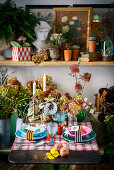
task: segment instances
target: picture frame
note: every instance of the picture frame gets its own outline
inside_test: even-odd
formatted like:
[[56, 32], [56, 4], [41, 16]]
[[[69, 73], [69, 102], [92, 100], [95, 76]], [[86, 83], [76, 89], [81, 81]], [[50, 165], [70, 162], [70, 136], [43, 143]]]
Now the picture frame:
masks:
[[[90, 29], [89, 25], [91, 24], [92, 16], [92, 7], [71, 7], [67, 8], [53, 8], [53, 31], [54, 33], [58, 31], [57, 30], [55, 24], [54, 24], [56, 20], [56, 24], [59, 24], [57, 25], [62, 26], [60, 25], [65, 23], [62, 23], [62, 17], [67, 16], [69, 25], [70, 25], [70, 23], [73, 19], [73, 17], [76, 17], [77, 18], [77, 22], [78, 24], [77, 26], [75, 21], [75, 26], [73, 31], [75, 30], [74, 36], [75, 34], [78, 40], [78, 42], [80, 46], [80, 51], [83, 52], [88, 51], [88, 38], [90, 34]], [[80, 36], [81, 34], [79, 29], [78, 27], [79, 25], [80, 29], [84, 28], [86, 26], [88, 25], [87, 34], [87, 38], [82, 40], [81, 36]], [[70, 26], [69, 28], [71, 28]], [[72, 36], [71, 38], [73, 38]]]
[[53, 19], [53, 8], [68, 7], [68, 5], [25, 5], [25, 9], [30, 12], [35, 13], [36, 17], [40, 20], [44, 20], [45, 21], [51, 26], [51, 31], [53, 27], [52, 21]]

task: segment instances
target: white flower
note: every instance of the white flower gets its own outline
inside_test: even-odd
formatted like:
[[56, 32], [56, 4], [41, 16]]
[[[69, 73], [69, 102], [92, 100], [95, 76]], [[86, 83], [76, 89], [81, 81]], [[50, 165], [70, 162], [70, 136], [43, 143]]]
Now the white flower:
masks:
[[76, 23], [74, 21], [70, 21], [69, 24], [70, 25], [74, 25]]
[[62, 23], [64, 23], [68, 21], [68, 17], [67, 16], [63, 16], [61, 19]]
[[47, 103], [44, 107], [44, 114], [47, 115], [54, 115], [57, 111], [57, 105], [54, 101], [53, 103]]
[[79, 18], [77, 16], [73, 16], [72, 19], [73, 20], [77, 20]]
[[64, 34], [68, 32], [69, 30], [69, 26], [67, 25], [65, 26], [63, 26], [62, 29], [62, 33]]
[[64, 133], [65, 136], [68, 136], [69, 134], [69, 130], [66, 129]]
[[55, 37], [52, 35], [50, 38], [51, 41], [55, 41]]
[[88, 98], [84, 98], [84, 102], [87, 102], [88, 100]]
[[45, 103], [41, 103], [39, 106], [39, 109], [43, 109], [45, 105]]

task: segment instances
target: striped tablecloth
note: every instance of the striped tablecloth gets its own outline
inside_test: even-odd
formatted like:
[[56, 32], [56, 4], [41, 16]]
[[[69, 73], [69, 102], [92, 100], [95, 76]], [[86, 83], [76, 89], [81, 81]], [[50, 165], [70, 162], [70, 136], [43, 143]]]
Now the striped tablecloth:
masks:
[[[99, 150], [98, 147], [96, 140], [97, 139], [94, 139], [88, 142], [82, 143], [84, 144], [80, 143], [74, 144], [67, 141], [62, 138], [62, 135], [57, 135], [57, 133], [54, 137], [54, 141], [57, 143], [61, 143], [60, 142], [64, 145], [63, 146], [67, 147], [71, 150], [84, 151], [82, 150], [93, 151], [97, 151]], [[36, 146], [35, 144], [30, 141], [16, 137], [11, 149], [12, 150], [49, 150], [53, 147], [51, 146], [47, 146], [49, 145], [45, 144], [49, 142], [46, 136], [45, 138], [39, 140], [39, 142], [45, 143], [39, 146]], [[89, 122], [81, 122], [81, 125], [86, 126], [92, 129], [91, 123]], [[22, 145], [22, 143], [27, 143], [26, 145]], [[20, 142], [21, 142], [21, 144], [16, 144]]]

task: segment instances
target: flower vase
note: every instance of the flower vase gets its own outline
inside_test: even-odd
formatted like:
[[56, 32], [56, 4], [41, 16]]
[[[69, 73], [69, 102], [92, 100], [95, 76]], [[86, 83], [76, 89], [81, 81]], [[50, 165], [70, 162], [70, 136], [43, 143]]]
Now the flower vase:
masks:
[[50, 58], [53, 59], [50, 61], [57, 61], [57, 58], [58, 60], [60, 56], [59, 52], [59, 48], [50, 48], [49, 50], [50, 54]]
[[82, 122], [84, 120], [85, 116], [86, 116], [85, 111], [84, 109], [81, 109], [78, 114], [77, 116], [76, 114], [77, 120], [78, 122]]

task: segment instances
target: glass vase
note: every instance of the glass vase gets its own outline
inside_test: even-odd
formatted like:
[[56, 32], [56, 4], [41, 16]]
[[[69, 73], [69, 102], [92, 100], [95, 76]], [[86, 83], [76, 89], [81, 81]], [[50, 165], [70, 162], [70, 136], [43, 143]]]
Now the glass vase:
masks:
[[85, 111], [84, 109], [81, 109], [78, 114], [77, 116], [76, 114], [77, 120], [78, 122], [82, 122], [84, 120], [85, 116], [86, 116]]

